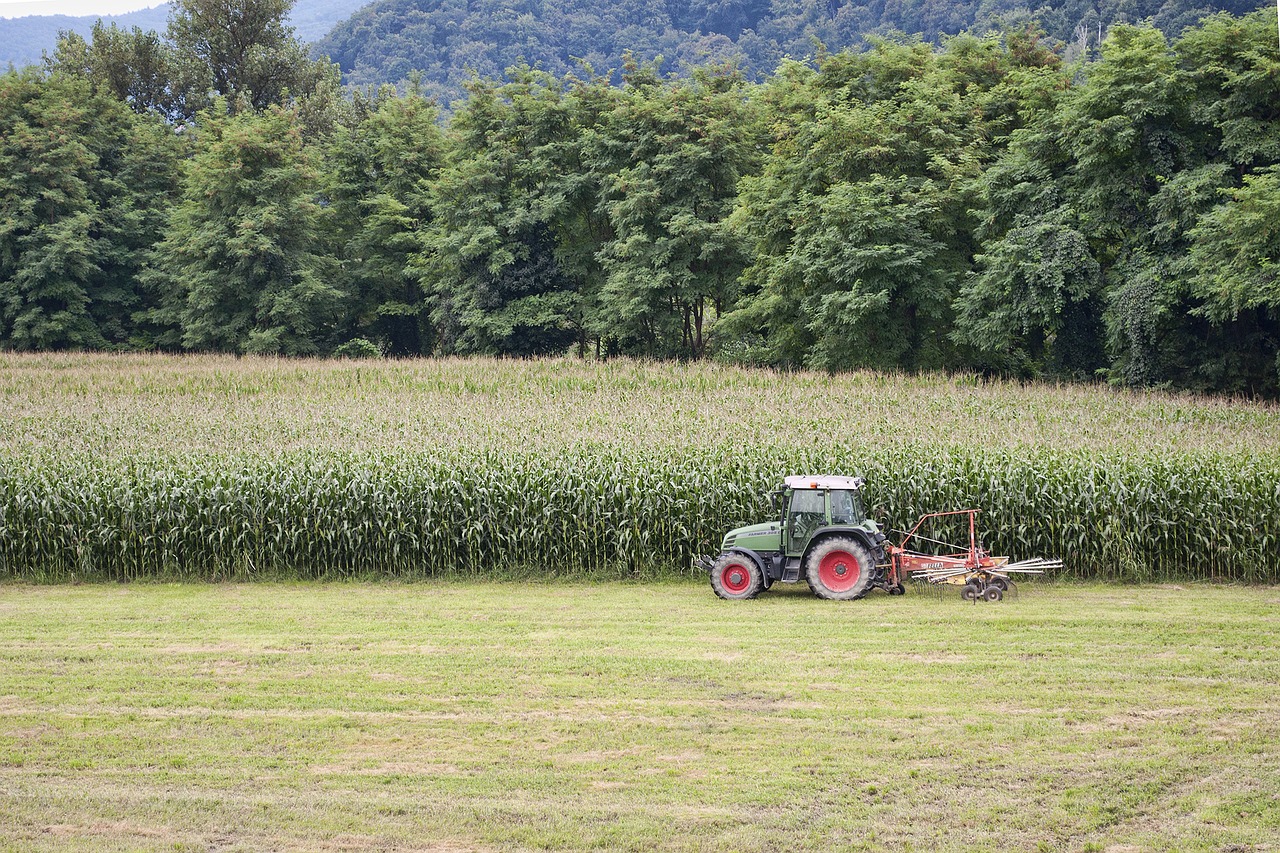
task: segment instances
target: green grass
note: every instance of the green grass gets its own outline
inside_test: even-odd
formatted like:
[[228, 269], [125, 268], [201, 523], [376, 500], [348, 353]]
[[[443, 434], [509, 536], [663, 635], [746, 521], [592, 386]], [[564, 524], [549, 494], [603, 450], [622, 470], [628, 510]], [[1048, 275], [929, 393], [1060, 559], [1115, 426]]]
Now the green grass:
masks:
[[973, 605], [915, 590], [844, 605], [818, 601], [801, 588], [777, 588], [753, 602], [722, 603], [702, 584], [531, 585], [433, 582], [414, 584], [96, 585], [47, 587], [0, 585], [0, 848], [19, 850], [913, 849], [918, 850], [1274, 850], [1280, 831], [1280, 651], [1275, 641], [1276, 587], [1038, 585], [1001, 604]]

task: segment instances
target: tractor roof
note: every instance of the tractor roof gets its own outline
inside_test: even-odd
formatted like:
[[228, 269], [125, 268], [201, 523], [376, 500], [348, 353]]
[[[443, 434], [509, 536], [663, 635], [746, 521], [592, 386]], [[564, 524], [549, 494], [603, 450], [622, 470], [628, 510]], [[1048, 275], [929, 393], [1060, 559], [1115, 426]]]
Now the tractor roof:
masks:
[[866, 483], [862, 477], [848, 477], [824, 475], [798, 475], [786, 477], [783, 482], [785, 486], [794, 490], [799, 489], [859, 489]]

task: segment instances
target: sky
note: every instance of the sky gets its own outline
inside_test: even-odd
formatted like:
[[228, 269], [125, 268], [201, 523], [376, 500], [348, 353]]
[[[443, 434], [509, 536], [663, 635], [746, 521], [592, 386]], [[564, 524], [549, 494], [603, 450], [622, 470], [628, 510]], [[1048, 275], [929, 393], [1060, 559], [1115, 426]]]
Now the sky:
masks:
[[17, 0], [0, 0], [0, 18], [9, 18], [33, 15], [42, 15], [99, 16], [124, 13], [159, 5], [165, 0]]

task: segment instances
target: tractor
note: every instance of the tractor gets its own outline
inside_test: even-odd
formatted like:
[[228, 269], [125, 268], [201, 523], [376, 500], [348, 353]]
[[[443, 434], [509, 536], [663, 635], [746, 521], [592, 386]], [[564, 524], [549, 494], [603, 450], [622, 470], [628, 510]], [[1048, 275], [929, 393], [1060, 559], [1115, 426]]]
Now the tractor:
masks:
[[803, 578], [819, 597], [840, 600], [860, 599], [872, 588], [884, 588], [892, 594], [902, 594], [902, 585], [887, 581], [885, 540], [876, 523], [866, 517], [860, 495], [865, 481], [859, 477], [813, 476], [790, 476], [769, 495], [778, 520], [732, 529], [724, 538], [718, 558], [703, 557], [699, 563], [709, 572], [712, 588], [723, 599], [751, 599], [776, 582], [795, 583]]
[[[924, 514], [896, 546], [889, 543], [877, 524], [866, 517], [860, 493], [866, 481], [859, 477], [819, 476], [790, 476], [769, 495], [777, 520], [733, 529], [725, 535], [718, 558], [702, 557], [697, 563], [709, 573], [711, 586], [719, 598], [736, 600], [753, 598], [776, 582], [794, 583], [803, 578], [818, 597], [847, 601], [861, 598], [873, 589], [882, 589], [894, 596], [904, 593], [903, 580], [909, 577], [932, 584], [960, 585], [962, 598], [969, 601], [999, 601], [1010, 587], [1012, 573], [1039, 574], [1062, 566], [1061, 561], [1035, 558], [1011, 564], [1008, 557], [992, 557], [977, 540], [976, 508]], [[920, 530], [929, 521], [967, 516], [968, 547], [953, 545], [925, 537]], [[917, 541], [947, 548], [945, 553], [930, 553], [909, 548]]]

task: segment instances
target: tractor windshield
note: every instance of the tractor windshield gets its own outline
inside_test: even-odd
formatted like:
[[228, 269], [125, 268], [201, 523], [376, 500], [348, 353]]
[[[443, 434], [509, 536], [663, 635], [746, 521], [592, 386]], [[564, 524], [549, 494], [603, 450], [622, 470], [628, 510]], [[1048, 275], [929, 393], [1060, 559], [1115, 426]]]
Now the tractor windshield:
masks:
[[851, 490], [835, 489], [830, 491], [831, 524], [857, 525], [862, 523], [865, 519], [860, 497], [857, 492]]

